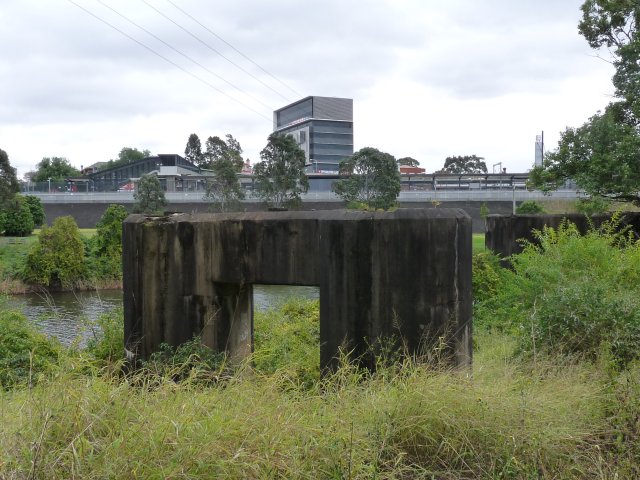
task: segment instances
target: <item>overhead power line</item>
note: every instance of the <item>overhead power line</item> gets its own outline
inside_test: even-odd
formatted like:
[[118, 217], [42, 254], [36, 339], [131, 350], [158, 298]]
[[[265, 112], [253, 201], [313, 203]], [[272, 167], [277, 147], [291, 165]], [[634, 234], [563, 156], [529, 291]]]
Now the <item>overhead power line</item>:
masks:
[[273, 92], [285, 100], [288, 100], [288, 98], [253, 74], [227, 57], [203, 40], [175, 21], [151, 4], [146, 0], [141, 0], [142, 2], [155, 11], [164, 18], [175, 25], [189, 35], [209, 49], [243, 72], [248, 75]]
[[222, 90], [176, 63], [159, 53], [153, 49], [115, 26], [72, 0], [66, 0], [85, 12], [129, 39], [178, 69], [216, 91], [268, 121], [272, 121], [272, 119], [264, 115], [243, 102], [228, 94]]
[[130, 23], [146, 33], [177, 53], [227, 84], [249, 98], [260, 104], [269, 110], [273, 110], [273, 108], [252, 95], [244, 91], [237, 86], [211, 70], [186, 54], [166, 42], [156, 35], [113, 8], [101, 0], [95, 0], [99, 3]]
[[266, 74], [297, 95], [302, 96], [300, 93], [279, 78], [268, 71], [259, 64], [246, 55], [219, 35], [202, 23], [171, 0], [165, 0], [171, 5], [193, 21], [236, 52], [237, 53], [250, 62]]

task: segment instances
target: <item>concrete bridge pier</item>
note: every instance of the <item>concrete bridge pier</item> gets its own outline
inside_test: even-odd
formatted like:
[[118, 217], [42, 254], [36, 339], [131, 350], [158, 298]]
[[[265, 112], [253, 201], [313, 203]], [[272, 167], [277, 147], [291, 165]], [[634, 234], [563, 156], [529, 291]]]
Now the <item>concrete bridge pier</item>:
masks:
[[253, 284], [316, 285], [320, 287], [320, 367], [335, 368], [341, 347], [365, 367], [374, 368], [380, 351], [391, 348], [413, 355], [429, 355], [433, 350], [453, 366], [470, 365], [472, 352], [471, 329], [471, 218], [459, 209], [400, 209], [392, 212], [319, 211], [246, 213], [242, 214], [176, 214], [163, 217], [130, 216], [123, 224], [123, 277], [125, 317], [125, 347], [133, 357], [146, 359], [164, 343], [177, 346], [200, 334], [204, 344], [218, 352], [226, 352], [232, 360], [238, 361], [250, 355], [253, 348], [253, 301], [252, 288]]

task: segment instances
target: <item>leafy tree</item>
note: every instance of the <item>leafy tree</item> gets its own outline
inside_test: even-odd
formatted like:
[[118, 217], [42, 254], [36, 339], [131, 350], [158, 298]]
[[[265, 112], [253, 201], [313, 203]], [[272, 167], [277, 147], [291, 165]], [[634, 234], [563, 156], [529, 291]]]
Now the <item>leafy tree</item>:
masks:
[[122, 224], [128, 215], [126, 208], [121, 205], [111, 204], [105, 211], [98, 223], [96, 225], [96, 234], [94, 238], [96, 238], [95, 253], [99, 255], [111, 255], [120, 256], [122, 251]]
[[203, 154], [204, 160], [201, 166], [203, 168], [212, 169], [215, 161], [224, 158], [231, 158], [235, 161], [237, 160], [242, 161], [242, 149], [239, 142], [231, 135], [227, 134], [224, 140], [217, 136], [210, 136], [205, 143], [205, 153]]
[[463, 174], [476, 174], [487, 173], [487, 168], [483, 157], [479, 157], [475, 155], [466, 155], [464, 156], [459, 156], [447, 157], [445, 160], [444, 166], [440, 173]]
[[123, 147], [120, 151], [116, 160], [112, 159], [105, 163], [102, 169], [106, 169], [129, 164], [146, 158], [152, 155], [149, 149], [145, 149], [141, 151], [136, 148], [128, 147]]
[[543, 166], [534, 168], [530, 176], [530, 185], [545, 191], [556, 188], [569, 179], [574, 180], [577, 185], [593, 196], [603, 196], [636, 203], [640, 203], [640, 157], [638, 128], [640, 124], [640, 40], [638, 36], [638, 22], [640, 18], [640, 2], [627, 0], [586, 0], [581, 7], [583, 15], [579, 25], [579, 31], [594, 50], [606, 47], [612, 56], [612, 62], [616, 70], [613, 79], [617, 100], [608, 105], [603, 112], [598, 112], [580, 128], [567, 128], [561, 135], [557, 150], [546, 155]]
[[35, 227], [39, 227], [44, 224], [45, 218], [45, 214], [43, 206], [40, 198], [32, 195], [27, 195], [24, 197], [32, 215], [33, 221]]
[[562, 134], [556, 150], [547, 154], [543, 166], [534, 168], [530, 173], [529, 181], [531, 185], [544, 191], [554, 190], [571, 178], [581, 188], [591, 195], [609, 197], [638, 203], [640, 187], [640, 138], [634, 126], [622, 120], [623, 113], [616, 103], [608, 105], [604, 113], [598, 113], [590, 118], [584, 125], [578, 128], [567, 128]]
[[121, 264], [122, 250], [122, 223], [128, 215], [127, 211], [123, 206], [112, 204], [107, 209], [96, 226], [96, 235], [90, 240], [90, 249], [91, 257], [90, 259], [91, 271], [96, 278], [103, 279], [107, 278], [112, 279], [117, 279], [121, 278], [122, 272]]
[[11, 201], [7, 201], [2, 220], [5, 236], [13, 236], [22, 237], [30, 235], [33, 231], [34, 227], [34, 222], [30, 208], [25, 197], [16, 193]]
[[189, 137], [186, 145], [185, 152], [185, 159], [189, 161], [198, 166], [202, 164], [204, 159], [203, 155], [201, 142], [197, 134], [193, 133]]
[[28, 283], [50, 288], [73, 287], [85, 278], [86, 273], [84, 259], [84, 243], [74, 219], [70, 216], [64, 216], [56, 219], [51, 227], [43, 226], [38, 238], [38, 242], [34, 245], [28, 255], [22, 275], [23, 280]]
[[397, 197], [400, 191], [400, 176], [395, 158], [391, 155], [370, 147], [365, 147], [340, 163], [340, 171], [342, 175], [348, 175], [348, 177], [340, 179], [334, 184], [333, 189], [336, 194], [348, 202], [359, 202], [364, 204], [368, 207], [375, 208], [389, 209], [395, 205]]
[[137, 190], [134, 194], [135, 203], [134, 206], [134, 212], [138, 213], [153, 214], [162, 214], [167, 203], [163, 189], [157, 176], [152, 174], [144, 174], [140, 179]]
[[245, 196], [238, 179], [238, 175], [241, 171], [244, 163], [241, 155], [242, 151], [240, 144], [230, 135], [226, 135], [226, 142], [218, 137], [209, 137], [206, 143], [207, 168], [213, 171], [213, 177], [207, 179], [207, 190], [204, 199], [213, 202], [214, 209], [224, 212], [233, 210], [238, 208], [239, 203]]
[[45, 182], [50, 179], [53, 181], [62, 181], [68, 178], [81, 176], [79, 170], [72, 166], [67, 158], [63, 157], [44, 157], [37, 165], [37, 169], [35, 174], [32, 178], [32, 181], [37, 182]]
[[606, 47], [613, 58], [613, 64], [616, 70], [613, 79], [613, 84], [616, 89], [616, 96], [622, 99], [629, 114], [633, 117], [636, 124], [640, 111], [640, 63], [638, 62], [640, 54], [640, 40], [638, 36], [638, 27], [640, 20], [640, 4], [634, 0], [586, 0], [581, 7], [583, 15], [578, 27], [580, 34], [584, 36], [590, 46], [595, 49]]
[[300, 195], [308, 191], [309, 183], [305, 171], [306, 158], [304, 152], [298, 145], [292, 136], [273, 133], [269, 136], [267, 145], [260, 153], [261, 161], [255, 164], [253, 171], [256, 190], [258, 195], [269, 205], [276, 208], [282, 208], [299, 204], [301, 200]]
[[16, 169], [10, 165], [8, 154], [4, 150], [0, 149], [0, 209], [2, 209], [3, 205], [14, 197], [15, 193], [19, 192], [19, 185], [16, 173]]
[[397, 159], [397, 163], [399, 167], [400, 166], [419, 167], [420, 164], [419, 161], [411, 157], [402, 157], [404, 158]]

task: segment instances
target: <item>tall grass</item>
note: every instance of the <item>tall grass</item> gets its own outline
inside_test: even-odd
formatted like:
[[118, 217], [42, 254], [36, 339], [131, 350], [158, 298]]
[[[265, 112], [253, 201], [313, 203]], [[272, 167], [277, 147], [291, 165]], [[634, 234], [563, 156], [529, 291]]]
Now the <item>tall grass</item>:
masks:
[[[170, 371], [146, 370], [123, 377], [105, 355], [98, 364], [91, 352], [63, 354], [46, 379], [28, 388], [16, 388], [0, 392], [0, 478], [468, 478], [585, 478], [614, 468], [606, 462], [611, 428], [607, 420], [612, 395], [595, 365], [538, 361], [535, 370], [530, 364], [513, 356], [514, 342], [508, 337], [480, 333], [473, 372], [448, 372], [408, 361], [371, 373], [346, 364], [328, 378], [300, 382], [300, 366], [307, 364], [305, 357], [282, 356], [279, 362], [266, 355], [278, 342], [262, 339], [262, 348], [232, 376], [205, 383], [188, 374], [178, 383]], [[317, 322], [315, 303], [294, 303], [283, 306], [281, 318], [307, 319], [309, 332]], [[308, 338], [309, 351], [318, 352], [318, 338]]]

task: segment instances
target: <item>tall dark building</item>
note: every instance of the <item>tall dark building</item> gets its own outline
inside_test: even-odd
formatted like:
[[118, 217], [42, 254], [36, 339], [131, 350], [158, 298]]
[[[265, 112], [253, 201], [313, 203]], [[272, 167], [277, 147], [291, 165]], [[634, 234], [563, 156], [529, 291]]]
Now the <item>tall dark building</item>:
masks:
[[344, 98], [309, 96], [284, 107], [274, 112], [274, 132], [292, 135], [305, 152], [310, 172], [337, 172], [340, 161], [354, 153], [353, 146], [353, 100]]

